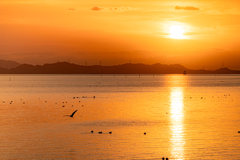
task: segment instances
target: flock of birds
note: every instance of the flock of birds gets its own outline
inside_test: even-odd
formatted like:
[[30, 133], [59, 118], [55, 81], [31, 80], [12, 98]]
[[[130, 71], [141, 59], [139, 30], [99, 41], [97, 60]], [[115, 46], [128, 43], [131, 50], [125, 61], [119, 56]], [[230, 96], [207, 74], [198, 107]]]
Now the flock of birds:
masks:
[[[73, 99], [87, 98], [91, 98], [95, 99], [97, 97], [95, 96], [91, 97], [83, 96], [81, 97], [73, 97]], [[75, 110], [74, 113], [73, 111], [71, 115], [65, 115], [71, 117], [72, 119], [78, 110]], [[103, 133], [102, 131], [100, 131], [96, 133], [100, 134], [104, 134]], [[108, 134], [112, 134], [111, 130], [110, 132], [109, 130]], [[64, 103], [68, 103], [66, 100], [65, 102], [61, 102], [64, 104]], [[12, 102], [14, 101], [10, 101], [10, 104], [14, 103]], [[146, 135], [146, 132], [142, 133], [145, 135]], [[93, 129], [91, 132], [92, 133], [94, 133]], [[65, 105], [62, 105], [62, 107], [65, 107]], [[21, 99], [20, 99], [21, 101], [23, 100]], [[2, 102], [5, 103], [5, 101]], [[44, 102], [47, 103], [47, 101]], [[25, 104], [25, 102], [22, 103]], [[57, 103], [58, 102], [54, 103], [57, 104]], [[80, 100], [79, 102], [81, 102]], [[72, 106], [73, 108], [73, 105]], [[83, 105], [82, 106], [83, 108]]]
[[[95, 96], [91, 97], [83, 96], [81, 97], [73, 97], [73, 99], [86, 98], [91, 98], [95, 99], [96, 97]], [[71, 115], [67, 115], [72, 118], [73, 118], [76, 113], [78, 110], [75, 110]], [[225, 99], [226, 98], [231, 95], [229, 93], [228, 95], [224, 95]], [[170, 160], [166, 157], [165, 159], [163, 156], [162, 160]], [[103, 133], [102, 131], [100, 131], [96, 133], [100, 134], [104, 134]], [[112, 134], [112, 133], [110, 130], [108, 133], [104, 133], [107, 134]], [[14, 102], [12, 101], [11, 100], [9, 104], [11, 104]], [[201, 97], [201, 99], [205, 99], [207, 98]], [[94, 132], [92, 129], [91, 133], [93, 134]], [[145, 135], [146, 135], [146, 132], [142, 133]], [[67, 101], [65, 102], [61, 102], [63, 103], [67, 103]], [[65, 107], [65, 105], [62, 105], [62, 107]], [[189, 97], [191, 99], [194, 97]], [[214, 98], [214, 96], [211, 97]], [[2, 102], [5, 103], [5, 101]], [[22, 103], [25, 104], [25, 102]], [[237, 132], [240, 133], [240, 131]], [[45, 103], [47, 102], [46, 100]], [[79, 103], [81, 102], [80, 100]], [[20, 100], [22, 100], [21, 98]], [[72, 106], [73, 108], [73, 105]], [[83, 108], [83, 105], [82, 106]]]
[[[103, 132], [101, 131], [99, 132], [97, 133], [99, 134], [103, 134]], [[111, 130], [109, 133], [108, 131], [108, 134], [112, 134]], [[91, 132], [92, 133], [94, 133], [93, 129]]]
[[[231, 95], [229, 94], [225, 94], [224, 97], [226, 98]], [[205, 99], [207, 98], [201, 97], [201, 99]], [[193, 99], [193, 97], [188, 97], [191, 99]], [[214, 98], [214, 96], [211, 97]], [[219, 98], [221, 97], [216, 97]], [[196, 96], [195, 98], [197, 98]], [[233, 100], [232, 99], [232, 101], [233, 101]]]
[[[83, 98], [91, 98], [95, 99], [96, 97], [95, 96], [91, 97], [84, 96], [80, 97], [73, 97], [73, 99], [75, 99], [78, 98], [76, 99]], [[73, 118], [73, 117], [78, 110], [76, 110], [70, 115], [69, 116], [69, 117]], [[9, 104], [13, 104], [13, 101], [10, 101]], [[63, 104], [68, 102], [66, 101], [67, 102], [62, 102]], [[22, 102], [22, 104], [25, 104], [25, 102]], [[62, 107], [65, 107], [65, 105], [62, 105]], [[4, 104], [7, 102], [3, 101]], [[21, 101], [23, 100], [21, 99], [20, 99]], [[47, 101], [44, 102], [47, 103]], [[57, 104], [57, 103], [58, 102], [54, 103]], [[81, 102], [80, 100], [79, 103]], [[40, 99], [40, 98], [39, 97], [39, 99]], [[72, 106], [73, 108], [73, 105]], [[83, 108], [83, 105], [82, 106]]]
[[[229, 94], [225, 94], [224, 97], [225, 98], [229, 97], [231, 95]], [[201, 99], [205, 99], [207, 98], [201, 97]], [[191, 99], [194, 97], [189, 97]], [[211, 97], [214, 98], [214, 96]], [[240, 133], [240, 131], [237, 132]], [[216, 97], [219, 98], [221, 97]], [[195, 96], [195, 98], [196, 98], [196, 97]], [[232, 101], [233, 101], [233, 100], [232, 99]]]

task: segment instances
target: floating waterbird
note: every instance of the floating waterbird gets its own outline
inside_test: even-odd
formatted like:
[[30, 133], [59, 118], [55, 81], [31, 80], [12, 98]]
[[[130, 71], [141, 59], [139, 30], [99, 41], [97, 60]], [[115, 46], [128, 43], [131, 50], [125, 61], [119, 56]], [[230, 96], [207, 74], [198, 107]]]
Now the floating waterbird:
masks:
[[76, 109], [70, 116], [71, 117], [75, 116], [74, 115], [77, 111]]
[[144, 132], [144, 135], [146, 135], [146, 132]]
[[100, 134], [102, 134], [102, 132], [97, 132]]
[[240, 133], [240, 131], [237, 132]]
[[91, 133], [95, 132], [93, 131], [92, 129]]
[[109, 133], [110, 134], [112, 134], [111, 130]]

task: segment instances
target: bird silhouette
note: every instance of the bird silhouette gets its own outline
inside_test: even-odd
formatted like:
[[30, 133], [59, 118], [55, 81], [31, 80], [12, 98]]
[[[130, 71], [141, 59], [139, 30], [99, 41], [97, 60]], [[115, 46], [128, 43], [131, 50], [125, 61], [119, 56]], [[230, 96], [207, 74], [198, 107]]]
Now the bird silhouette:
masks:
[[75, 116], [74, 115], [77, 111], [76, 109], [70, 116], [71, 117]]

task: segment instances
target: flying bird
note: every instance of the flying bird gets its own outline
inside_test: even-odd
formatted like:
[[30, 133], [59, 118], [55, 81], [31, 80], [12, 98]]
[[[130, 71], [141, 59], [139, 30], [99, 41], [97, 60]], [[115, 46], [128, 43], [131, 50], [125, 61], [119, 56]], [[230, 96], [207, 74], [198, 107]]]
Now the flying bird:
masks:
[[75, 116], [74, 115], [77, 111], [76, 109], [70, 116], [71, 117]]

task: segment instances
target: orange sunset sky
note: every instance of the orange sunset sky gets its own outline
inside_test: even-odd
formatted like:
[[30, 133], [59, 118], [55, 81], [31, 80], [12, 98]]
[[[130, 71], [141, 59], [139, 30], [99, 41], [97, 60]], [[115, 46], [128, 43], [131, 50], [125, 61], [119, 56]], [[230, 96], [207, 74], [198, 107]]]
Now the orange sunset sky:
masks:
[[36, 64], [53, 63], [59, 61], [67, 61], [82, 65], [97, 65], [101, 62], [102, 65], [114, 65], [126, 63], [139, 63], [152, 64], [156, 63], [169, 64], [173, 64], [177, 63], [191, 69], [217, 69], [223, 66], [233, 69], [240, 69], [240, 1], [236, 0], [221, 1], [217, 0], [127, 0], [0, 0], [0, 59], [13, 60], [22, 63]]

